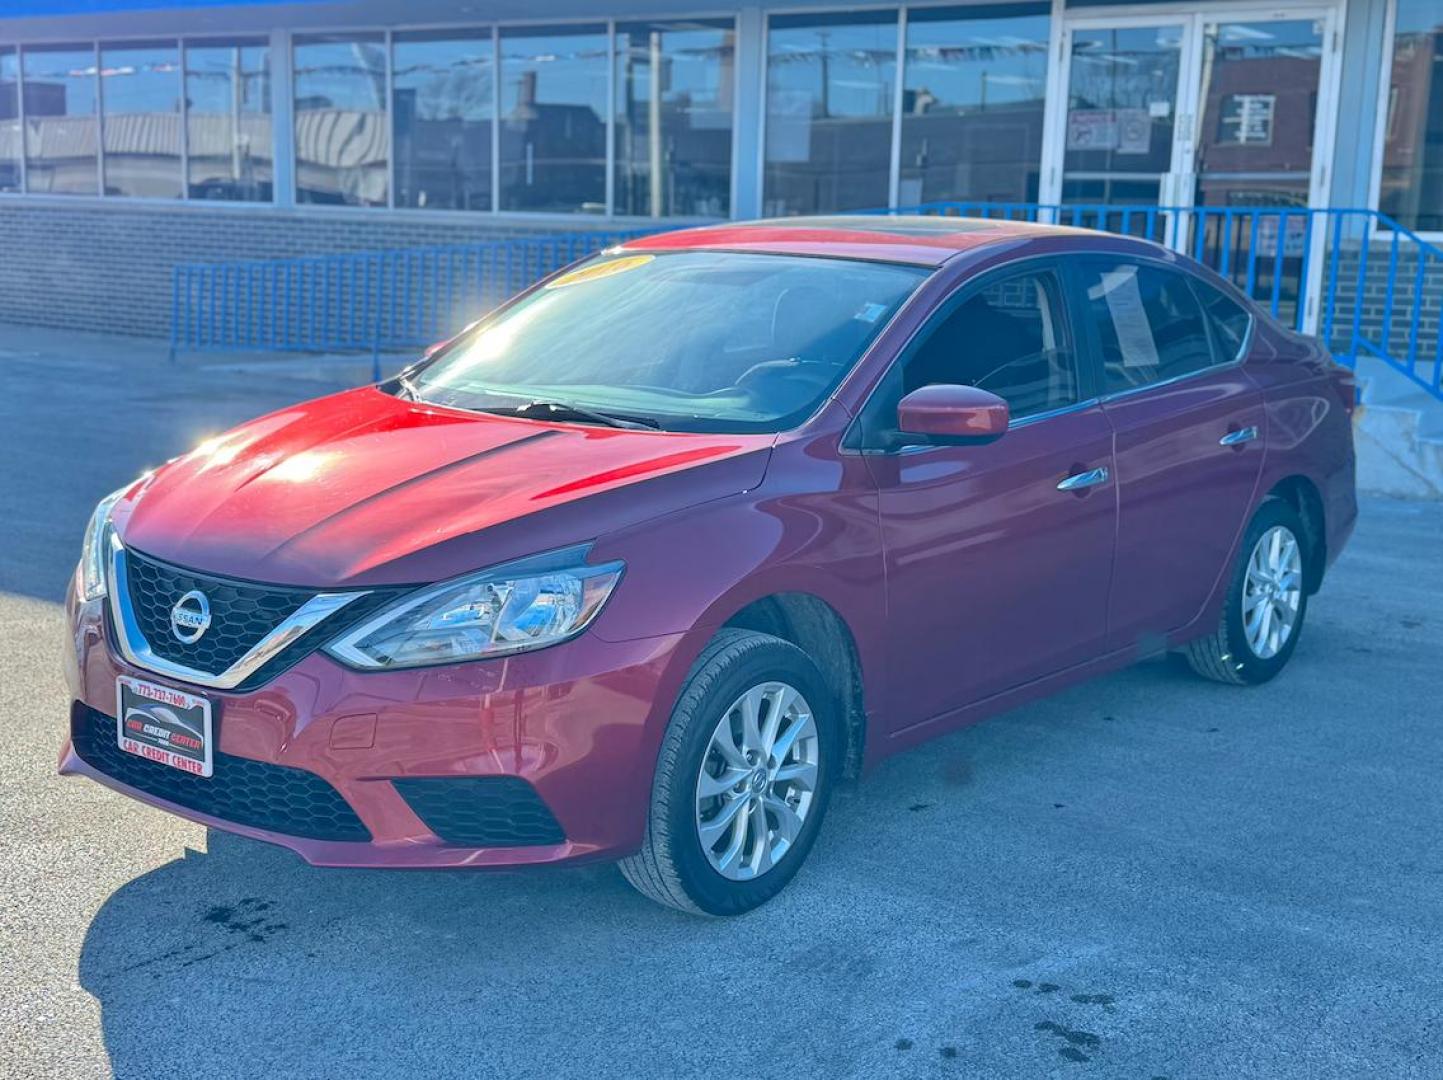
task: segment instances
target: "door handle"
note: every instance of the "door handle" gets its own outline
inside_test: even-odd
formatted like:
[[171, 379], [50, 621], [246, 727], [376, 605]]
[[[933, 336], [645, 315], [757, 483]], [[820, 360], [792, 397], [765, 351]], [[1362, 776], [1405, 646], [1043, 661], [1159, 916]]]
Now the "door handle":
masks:
[[1259, 434], [1257, 426], [1249, 426], [1228, 433], [1218, 440], [1220, 446], [1238, 446], [1257, 439]]
[[1059, 482], [1056, 486], [1058, 491], [1077, 491], [1105, 483], [1110, 475], [1105, 466], [1074, 474]]

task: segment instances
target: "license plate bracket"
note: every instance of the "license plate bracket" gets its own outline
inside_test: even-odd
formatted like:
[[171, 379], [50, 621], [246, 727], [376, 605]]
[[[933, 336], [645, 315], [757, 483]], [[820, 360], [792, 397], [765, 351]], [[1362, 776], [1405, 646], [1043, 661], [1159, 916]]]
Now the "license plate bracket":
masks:
[[116, 738], [122, 751], [204, 778], [213, 775], [213, 705], [209, 698], [127, 676], [118, 676], [117, 681]]

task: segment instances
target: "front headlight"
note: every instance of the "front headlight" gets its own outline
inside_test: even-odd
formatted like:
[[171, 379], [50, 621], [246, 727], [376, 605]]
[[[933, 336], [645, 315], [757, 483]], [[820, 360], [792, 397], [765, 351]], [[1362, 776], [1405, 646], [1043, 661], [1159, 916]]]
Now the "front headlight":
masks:
[[87, 526], [83, 542], [81, 558], [77, 574], [77, 589], [82, 600], [89, 601], [106, 596], [106, 561], [109, 547], [110, 517], [113, 507], [132, 485], [128, 485], [108, 495], [98, 503]]
[[325, 651], [345, 664], [362, 669], [404, 668], [450, 663], [511, 654], [552, 645], [580, 634], [599, 612], [622, 575], [622, 562], [593, 566], [584, 563], [589, 544], [525, 559], [423, 589], [386, 609], [326, 646]]

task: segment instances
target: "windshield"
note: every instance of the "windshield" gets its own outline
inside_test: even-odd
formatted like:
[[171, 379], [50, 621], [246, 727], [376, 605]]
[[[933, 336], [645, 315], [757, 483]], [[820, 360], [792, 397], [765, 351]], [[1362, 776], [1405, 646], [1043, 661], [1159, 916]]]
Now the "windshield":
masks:
[[842, 379], [895, 311], [929, 272], [920, 268], [837, 259], [707, 252], [602, 255], [558, 278], [477, 327], [406, 378], [400, 388], [420, 400], [478, 410], [679, 431], [762, 432], [786, 430], [807, 418]]

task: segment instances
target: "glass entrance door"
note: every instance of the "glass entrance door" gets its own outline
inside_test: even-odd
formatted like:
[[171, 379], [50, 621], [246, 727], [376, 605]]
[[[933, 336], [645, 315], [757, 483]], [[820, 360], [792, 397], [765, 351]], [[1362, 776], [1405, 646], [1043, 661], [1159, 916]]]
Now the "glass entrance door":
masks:
[[1316, 145], [1330, 136], [1336, 109], [1330, 66], [1337, 62], [1331, 7], [1275, 9], [1243, 8], [1188, 15], [1073, 16], [1064, 24], [1059, 84], [1066, 92], [1050, 94], [1049, 138], [1042, 201], [1073, 205], [1190, 207], [1259, 206], [1298, 207], [1325, 205], [1327, 146]]
[[1325, 19], [1318, 17], [1282, 19], [1208, 19], [1203, 28], [1194, 180], [1193, 201], [1198, 206], [1308, 207], [1315, 185], [1315, 137], [1325, 45]]
[[1192, 22], [1186, 19], [1150, 21], [1075, 21], [1065, 29], [1066, 85], [1065, 116], [1062, 123], [1061, 170], [1055, 200], [1064, 204], [1149, 205], [1167, 204], [1173, 193], [1170, 178], [1179, 168], [1179, 142], [1186, 125], [1179, 125], [1180, 92], [1184, 89]]

